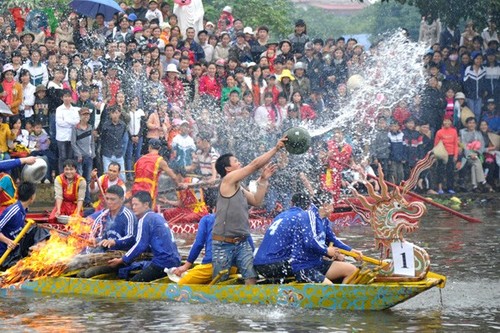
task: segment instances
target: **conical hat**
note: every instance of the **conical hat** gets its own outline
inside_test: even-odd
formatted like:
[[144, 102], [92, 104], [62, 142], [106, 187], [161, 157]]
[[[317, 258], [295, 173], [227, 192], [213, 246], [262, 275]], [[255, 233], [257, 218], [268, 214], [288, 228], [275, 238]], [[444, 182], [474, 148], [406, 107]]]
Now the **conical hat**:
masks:
[[463, 126], [465, 127], [466, 125], [466, 119], [470, 117], [475, 117], [474, 113], [467, 107], [465, 107], [461, 110], [460, 114], [460, 118]]
[[448, 161], [448, 154], [442, 141], [439, 141], [438, 143], [433, 149], [434, 156], [439, 160], [441, 160], [445, 163], [449, 162]]

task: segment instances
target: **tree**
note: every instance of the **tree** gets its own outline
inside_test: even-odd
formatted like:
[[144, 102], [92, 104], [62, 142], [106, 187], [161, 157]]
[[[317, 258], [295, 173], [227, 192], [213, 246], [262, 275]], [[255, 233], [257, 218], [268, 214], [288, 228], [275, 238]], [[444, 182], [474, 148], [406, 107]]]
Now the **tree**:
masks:
[[[478, 26], [486, 26], [487, 21], [490, 17], [496, 22], [500, 22], [500, 0], [393, 0], [396, 2], [407, 4], [417, 7], [419, 9], [422, 16], [433, 15], [440, 18], [444, 24], [453, 24], [457, 25], [462, 20], [472, 19]], [[390, 3], [390, 0], [382, 0], [382, 2]], [[363, 2], [363, 0], [358, 1]]]
[[[292, 18], [294, 14], [295, 8], [292, 2], [288, 0], [275, 0], [271, 1], [265, 0], [235, 0], [229, 3], [233, 9], [233, 13], [237, 13], [236, 18], [241, 18], [246, 26], [250, 26], [254, 28], [260, 25], [267, 25], [274, 40], [288, 35], [293, 28]], [[217, 22], [222, 9], [228, 4], [228, 0], [205, 0], [204, 5], [207, 17], [214, 22]]]

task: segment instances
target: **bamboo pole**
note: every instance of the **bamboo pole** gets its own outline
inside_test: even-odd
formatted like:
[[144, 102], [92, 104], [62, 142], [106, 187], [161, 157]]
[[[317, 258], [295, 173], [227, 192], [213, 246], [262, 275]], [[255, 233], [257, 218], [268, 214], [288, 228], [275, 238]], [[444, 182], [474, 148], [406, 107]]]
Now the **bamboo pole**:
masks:
[[[13, 241], [13, 243], [17, 246], [21, 240], [29, 230], [31, 226], [35, 224], [35, 221], [31, 219], [26, 219], [26, 223], [24, 227], [23, 227], [21, 231]], [[8, 247], [0, 259], [0, 266], [1, 266], [12, 251], [15, 248], [12, 248]]]

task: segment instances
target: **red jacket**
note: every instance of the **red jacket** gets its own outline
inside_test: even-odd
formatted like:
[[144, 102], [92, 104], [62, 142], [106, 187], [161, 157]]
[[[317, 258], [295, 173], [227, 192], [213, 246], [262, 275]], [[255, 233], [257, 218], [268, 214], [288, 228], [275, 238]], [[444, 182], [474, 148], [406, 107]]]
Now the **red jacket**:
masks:
[[199, 83], [199, 92], [200, 96], [203, 95], [209, 95], [213, 97], [218, 100], [220, 100], [221, 96], [221, 91], [222, 89], [220, 84], [217, 79], [218, 78], [211, 78], [207, 75], [204, 75], [200, 78]]
[[449, 155], [453, 155], [456, 159], [458, 156], [458, 137], [457, 130], [452, 127], [448, 128], [442, 128], [436, 132], [434, 145], [437, 145], [441, 141], [442, 141], [446, 150]]

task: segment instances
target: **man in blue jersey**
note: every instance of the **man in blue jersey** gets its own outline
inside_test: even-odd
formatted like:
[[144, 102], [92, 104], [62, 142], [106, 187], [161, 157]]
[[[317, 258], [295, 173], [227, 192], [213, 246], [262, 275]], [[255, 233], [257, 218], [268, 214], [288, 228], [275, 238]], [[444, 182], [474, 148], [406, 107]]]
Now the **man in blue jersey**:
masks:
[[[355, 265], [341, 261], [344, 257], [338, 252], [338, 248], [355, 252], [361, 260], [362, 252], [353, 249], [338, 239], [330, 228], [328, 217], [333, 210], [332, 204], [324, 204], [318, 209], [314, 204], [306, 211], [302, 213], [295, 233], [293, 239], [291, 266], [296, 278], [298, 282], [331, 284], [341, 279], [343, 282], [356, 271]], [[327, 257], [334, 259], [340, 259], [335, 261], [323, 259]], [[330, 246], [331, 242], [334, 246]]]
[[35, 163], [37, 158], [34, 156], [31, 156], [27, 157], [11, 159], [0, 161], [0, 171], [2, 172], [7, 171], [25, 164], [31, 165]]
[[[28, 208], [34, 201], [36, 197], [36, 188], [33, 183], [23, 182], [18, 186], [18, 200], [5, 209], [0, 216], [0, 255], [1, 257], [8, 248], [14, 249], [18, 246], [13, 241], [21, 231], [25, 225], [26, 213]], [[36, 243], [49, 237], [49, 233], [46, 231], [34, 225], [22, 239], [17, 250], [11, 253], [3, 263], [3, 267], [7, 267], [12, 266], [18, 260], [28, 255], [29, 248]]]
[[[106, 204], [107, 209], [96, 212], [88, 217], [94, 221], [91, 231], [91, 235], [95, 241], [96, 248], [88, 248], [89, 252], [102, 252], [107, 249], [114, 250], [123, 250], [128, 251], [135, 242], [134, 231], [136, 222], [136, 218], [131, 210], [124, 206], [124, 197], [125, 193], [122, 187], [117, 185], [113, 185], [107, 189], [105, 196]], [[81, 271], [77, 276], [88, 278], [101, 274], [115, 272], [118, 268], [105, 265], [93, 267]]]
[[306, 194], [302, 193], [295, 193], [292, 198], [292, 207], [276, 216], [271, 225], [268, 229], [256, 254], [254, 260], [254, 267], [259, 274], [270, 280], [281, 279], [294, 276], [290, 263], [293, 241], [295, 230], [299, 224], [299, 219], [304, 216], [303, 212], [309, 207], [310, 201]]
[[179, 267], [180, 263], [180, 256], [177, 249], [173, 235], [162, 215], [153, 212], [151, 208], [152, 204], [152, 199], [150, 193], [143, 191], [139, 191], [133, 195], [131, 200], [132, 210], [138, 220], [136, 238], [136, 242], [128, 252], [123, 257], [111, 259], [108, 264], [112, 266], [118, 266], [124, 264], [130, 264], [141, 254], [149, 249], [152, 253], [153, 257], [150, 265], [134, 276], [130, 281], [142, 282], [146, 282], [161, 278], [166, 276], [165, 268]]

